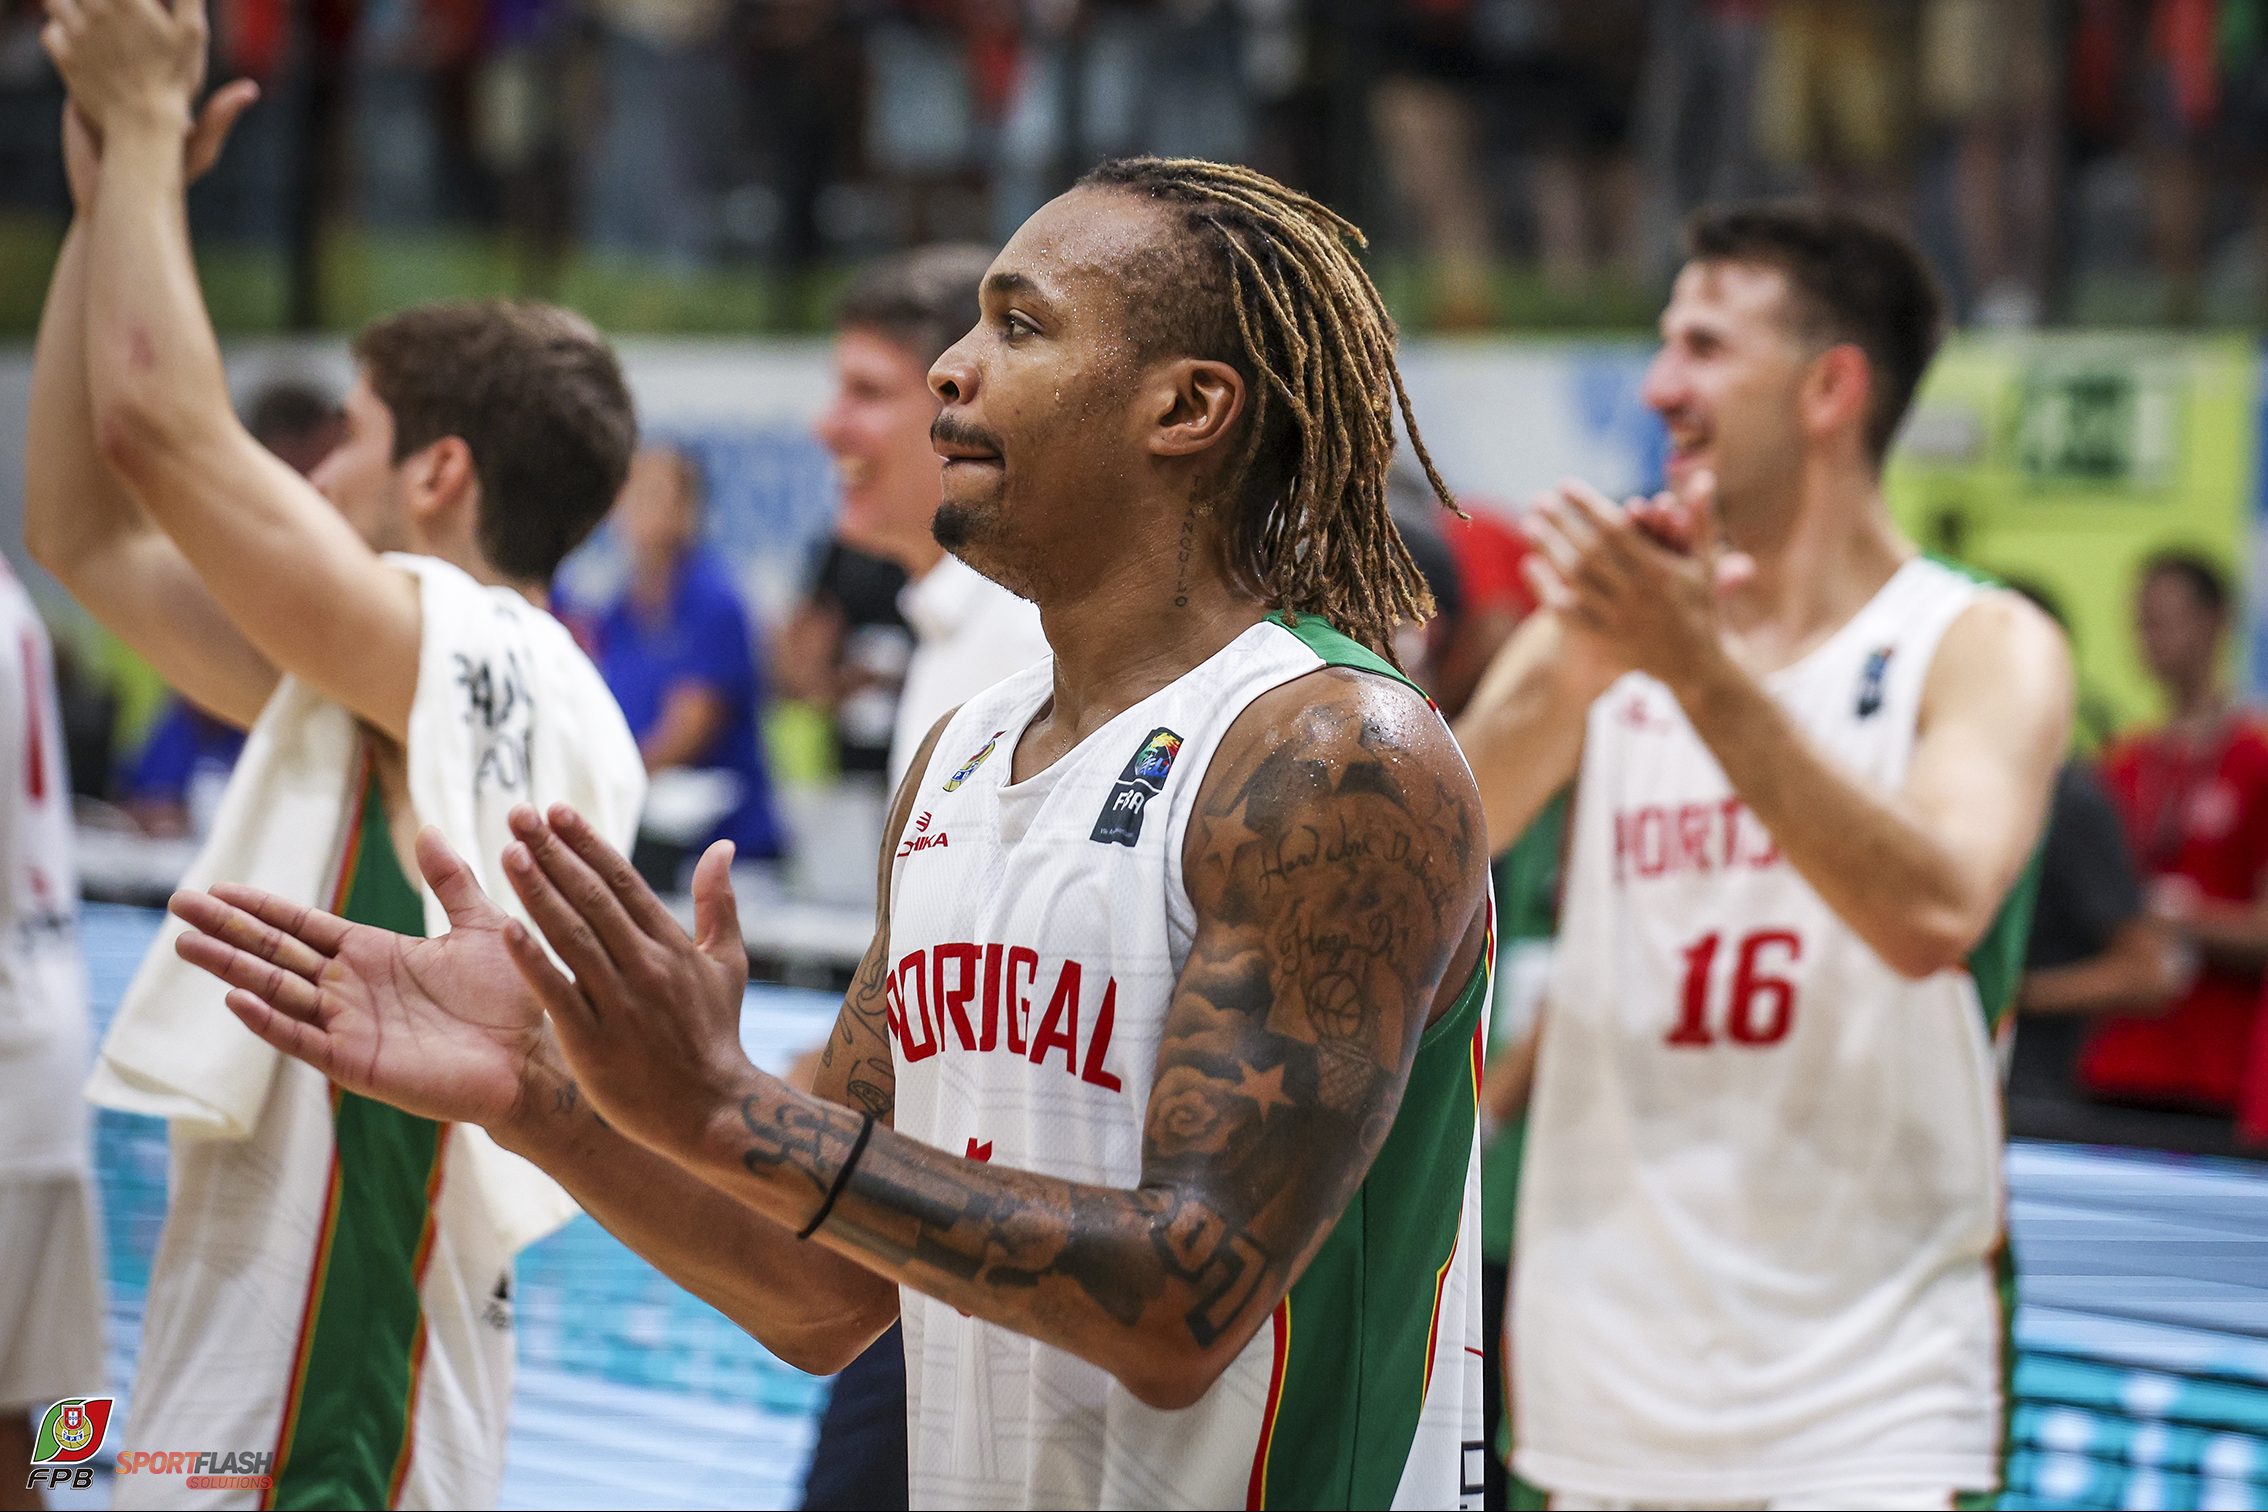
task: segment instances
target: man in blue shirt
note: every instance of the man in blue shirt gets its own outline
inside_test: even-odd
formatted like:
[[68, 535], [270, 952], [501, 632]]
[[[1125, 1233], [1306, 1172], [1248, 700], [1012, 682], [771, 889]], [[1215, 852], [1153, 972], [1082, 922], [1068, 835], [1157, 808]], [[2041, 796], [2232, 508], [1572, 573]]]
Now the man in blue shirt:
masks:
[[672, 448], [643, 449], [634, 460], [613, 518], [632, 565], [625, 592], [588, 627], [594, 659], [621, 706], [651, 774], [679, 768], [725, 772], [737, 782], [736, 798], [712, 831], [689, 846], [695, 853], [719, 837], [734, 841], [740, 859], [775, 858], [783, 849], [757, 723], [765, 699], [750, 618], [726, 566], [700, 543], [701, 481], [692, 460]]

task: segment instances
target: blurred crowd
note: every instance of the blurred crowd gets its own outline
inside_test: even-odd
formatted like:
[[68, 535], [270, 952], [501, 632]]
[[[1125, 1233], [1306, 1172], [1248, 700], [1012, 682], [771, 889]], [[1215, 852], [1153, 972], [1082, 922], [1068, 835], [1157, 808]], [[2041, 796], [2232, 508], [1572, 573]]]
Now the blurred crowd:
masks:
[[[1643, 291], [1666, 273], [1676, 217], [1702, 198], [1806, 188], [1883, 205], [1919, 227], [1973, 321], [2013, 326], [2066, 317], [2188, 320], [2257, 310], [2268, 220], [2268, 0], [304, 0], [213, 0], [217, 76], [257, 77], [268, 93], [199, 209], [207, 232], [258, 241], [288, 258], [291, 324], [324, 323], [318, 250], [328, 229], [501, 236], [527, 293], [547, 293], [573, 258], [626, 259], [659, 270], [768, 267], [781, 322], [815, 306], [799, 289], [859, 255], [946, 237], [996, 242], [1037, 204], [1101, 156], [1142, 151], [1245, 160], [1318, 194], [1371, 229], [1413, 324], [1482, 328], [1542, 310], [1573, 321], [1613, 318], [1612, 291]], [[60, 86], [36, 46], [40, 0], [0, 0], [0, 209], [61, 209], [64, 191], [53, 145]]]

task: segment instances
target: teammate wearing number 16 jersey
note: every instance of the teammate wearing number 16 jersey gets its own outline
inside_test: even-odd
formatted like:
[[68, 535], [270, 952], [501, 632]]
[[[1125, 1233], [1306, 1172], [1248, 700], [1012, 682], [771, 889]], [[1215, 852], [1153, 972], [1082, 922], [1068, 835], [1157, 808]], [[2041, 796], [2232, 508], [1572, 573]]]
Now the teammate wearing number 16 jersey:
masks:
[[1576, 791], [1558, 957], [1544, 1012], [1517, 1225], [1510, 1339], [1516, 1475], [1555, 1506], [1943, 1507], [1999, 1486], [2005, 1375], [2000, 1103], [1993, 1043], [2020, 958], [2030, 865], [2073, 701], [2067, 653], [2055, 629], [2028, 605], [1920, 557], [1893, 525], [1880, 497], [1880, 462], [1934, 347], [1939, 305], [1926, 269], [1900, 236], [1840, 212], [1784, 207], [1705, 213], [1696, 221], [1644, 393], [1671, 430], [1673, 494], [1618, 510], [1578, 483], [1538, 501], [1529, 519], [1544, 610], [1509, 644], [1461, 727], [1498, 845], [1571, 777]]

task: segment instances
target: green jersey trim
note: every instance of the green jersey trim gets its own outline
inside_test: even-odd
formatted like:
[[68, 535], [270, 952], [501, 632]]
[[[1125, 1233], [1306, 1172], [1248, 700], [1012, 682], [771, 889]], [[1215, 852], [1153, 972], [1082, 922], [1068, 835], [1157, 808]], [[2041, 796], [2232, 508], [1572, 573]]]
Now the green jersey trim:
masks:
[[[1451, 1007], [1423, 1032], [1393, 1126], [1366, 1176], [1323, 1246], [1272, 1316], [1273, 1365], [1248, 1492], [1248, 1508], [1389, 1506], [1405, 1472], [1433, 1374], [1444, 1286], [1456, 1259], [1477, 1122], [1484, 1012], [1493, 977], [1495, 934], [1493, 913], [1483, 954]], [[1372, 672], [1424, 692], [1383, 658], [1316, 617], [1268, 616], [1300, 640], [1326, 664]], [[1409, 1305], [1413, 1294], [1432, 1298], [1423, 1311]]]
[[1426, 696], [1418, 685], [1386, 659], [1314, 615], [1300, 615], [1295, 620], [1283, 610], [1268, 614], [1267, 621], [1283, 628], [1307, 645], [1327, 666], [1350, 667], [1384, 676]]
[[[442, 1175], [444, 1126], [333, 1087], [334, 1151], [326, 1209], [302, 1325], [301, 1341], [276, 1452], [274, 1484], [263, 1503], [272, 1508], [392, 1507], [409, 1469], [426, 1334], [419, 1284], [432, 1248], [434, 1207]], [[351, 920], [421, 937], [425, 931], [423, 902], [398, 863], [376, 774], [366, 770], [360, 821], [349, 843], [333, 908]]]

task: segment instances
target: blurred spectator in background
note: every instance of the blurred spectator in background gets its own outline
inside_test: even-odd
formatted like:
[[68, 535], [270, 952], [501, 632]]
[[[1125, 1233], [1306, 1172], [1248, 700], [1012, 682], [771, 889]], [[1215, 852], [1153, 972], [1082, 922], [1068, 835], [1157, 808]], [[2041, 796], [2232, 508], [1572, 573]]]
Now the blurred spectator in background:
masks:
[[1027, 0], [1023, 44], [995, 158], [993, 224], [1002, 241], [1042, 204], [1103, 158], [1144, 153], [1235, 161], [1243, 158], [1251, 128], [1244, 64], [1242, 19], [1235, 0]]
[[980, 247], [947, 245], [905, 253], [873, 263], [854, 280], [840, 305], [835, 352], [837, 391], [814, 431], [836, 461], [844, 483], [839, 539], [902, 567], [908, 580], [898, 602], [915, 638], [896, 715], [890, 769], [893, 786], [933, 724], [966, 698], [1048, 654], [1036, 607], [977, 573], [938, 545], [930, 525], [940, 500], [940, 461], [928, 438], [939, 402], [927, 379], [931, 366], [978, 318], [977, 292], [991, 254]]
[[1511, 132], [1512, 145], [1527, 158], [1539, 261], [1546, 287], [1564, 299], [1586, 293], [1603, 265], [1634, 281], [1644, 261], [1635, 230], [1640, 191], [1631, 140], [1637, 87], [1646, 56], [1647, 24], [1645, 0], [1492, 0], [1481, 9], [1500, 31], [1516, 20], [1519, 34], [1493, 94]]
[[708, 829], [675, 837], [691, 853], [720, 838], [735, 842], [738, 861], [776, 859], [783, 849], [757, 724], [765, 702], [754, 628], [728, 568], [701, 544], [702, 481], [692, 458], [672, 448], [648, 447], [637, 454], [611, 520], [630, 557], [629, 579], [619, 598], [588, 623], [593, 658], [622, 709], [660, 796], [666, 772], [697, 772], [724, 779], [713, 799], [697, 806], [723, 810]]
[[1498, 650], [1536, 604], [1520, 565], [1530, 547], [1511, 517], [1495, 508], [1475, 503], [1467, 520], [1448, 519], [1440, 527], [1457, 562], [1462, 607], [1446, 646], [1440, 653], [1435, 698], [1449, 719], [1463, 709]]
[[1377, 78], [1369, 99], [1382, 174], [1410, 219], [1418, 248], [1430, 263], [1436, 281], [1433, 320], [1446, 328], [1481, 328], [1495, 323], [1493, 212], [1480, 150], [1480, 95], [1501, 83], [1490, 74], [1494, 51], [1484, 49], [1472, 0], [1384, 0], [1372, 14]]
[[[1010, 225], [1105, 154], [1148, 151], [1238, 159], [1277, 169], [1369, 224], [1407, 326], [1619, 320], [1627, 275], [1667, 276], [1679, 216], [1700, 201], [1813, 188], [1918, 221], [1959, 262], [1968, 317], [2002, 327], [2097, 310], [2142, 315], [2137, 284], [2178, 318], [2234, 312], [2239, 291], [2268, 296], [2268, 0], [858, 0], [219, 0], [213, 18], [217, 74], [255, 76], [267, 92], [242, 151], [194, 207], [201, 221], [265, 247], [284, 325], [317, 326], [370, 299], [356, 272], [373, 252], [414, 251], [449, 281], [512, 281], [524, 293], [566, 286], [610, 322], [745, 330], [751, 301], [780, 329], [808, 329], [844, 260]], [[54, 215], [66, 201], [55, 161], [56, 81], [37, 45], [38, 5], [0, 0], [0, 205]], [[751, 299], [711, 302], [690, 271], [741, 284]]]
[[2199, 952], [2203, 962], [2191, 989], [2160, 1018], [2116, 1016], [2091, 1035], [2080, 1061], [2086, 1089], [2105, 1100], [2225, 1116], [2234, 1110], [2249, 1058], [2264, 960], [2268, 960], [2268, 911], [2260, 895], [2268, 868], [2268, 733], [2254, 716], [2234, 706], [2222, 672], [2231, 613], [2230, 587], [2223, 569], [2196, 552], [2168, 551], [2149, 559], [2140, 574], [2136, 604], [2137, 634], [2149, 672], [2166, 693], [2169, 715], [2164, 725], [2117, 740], [2103, 759], [2103, 776], [2150, 884], [2153, 911]]
[[201, 836], [208, 831], [221, 794], [242, 751], [247, 733], [214, 717], [174, 693], [167, 698], [122, 782], [124, 805], [143, 832], [154, 837]]
[[717, 229], [711, 213], [719, 180], [720, 125], [729, 118], [732, 89], [727, 57], [718, 44], [729, 0], [581, 0], [597, 25], [601, 89], [596, 139], [584, 163], [580, 194], [588, 209], [587, 234], [593, 247], [614, 253], [637, 252], [658, 257], [675, 270], [690, 271], [713, 251]]
[[[2145, 887], [2117, 809], [2093, 763], [2075, 758], [2064, 763], [2053, 792], [2039, 866], [2039, 882], [2026, 952], [2008, 1091], [2011, 1130], [2038, 1137], [2086, 1139], [2098, 1134], [2079, 1092], [2077, 1062], [2089, 1025], [2084, 1016], [2108, 1011], [2154, 1014], [2188, 990], [2197, 970], [2197, 954], [2148, 909]], [[2033, 584], [2010, 581], [2011, 586], [2069, 629], [2053, 596]]]
[[506, 250], [517, 264], [519, 289], [539, 297], [552, 297], [559, 288], [572, 241], [574, 202], [574, 163], [579, 119], [588, 113], [587, 70], [580, 67], [581, 39], [577, 10], [560, 0], [507, 0], [490, 8], [481, 56], [470, 64], [470, 135], [480, 163], [495, 180]]
[[2042, 318], [2048, 245], [2056, 184], [2055, 136], [2059, 54], [2052, 0], [1924, 0], [1920, 18], [1921, 85], [1924, 109], [1952, 138], [1952, 181], [1959, 228], [1964, 303], [1975, 322], [2005, 328], [2029, 328]]
[[1803, 179], [1797, 187], [1833, 200], [1866, 205], [1902, 222], [1909, 218], [1908, 167], [1912, 144], [1913, 22], [1911, 0], [1772, 0], [1766, 18], [1756, 98], [1758, 145], [1766, 161]]
[[247, 428], [259, 443], [302, 475], [309, 474], [344, 437], [344, 418], [337, 395], [327, 387], [311, 380], [287, 377], [270, 381], [257, 388], [242, 407]]
[[775, 679], [781, 695], [823, 708], [832, 718], [837, 770], [846, 776], [869, 776], [878, 784], [886, 781], [899, 701], [913, 647], [913, 634], [898, 605], [908, 577], [899, 564], [849, 545], [838, 535], [828, 539], [818, 552], [806, 593], [779, 630], [773, 662]]
[[865, 33], [867, 159], [894, 205], [897, 234], [915, 245], [951, 235], [976, 233], [985, 222], [960, 214], [956, 199], [982, 205], [984, 169], [1019, 70], [1018, 7], [1014, 0], [881, 0]]
[[96, 669], [67, 641], [58, 639], [53, 646], [57, 696], [65, 739], [68, 766], [74, 797], [108, 801], [114, 796], [114, 748], [121, 701], [112, 679]]
[[1704, 202], [1753, 199], [1763, 192], [1755, 141], [1756, 87], [1766, 0], [1657, 0], [1650, 10], [1645, 71], [1639, 94], [1637, 135], [1644, 185], [1644, 218], [1639, 236], [1647, 274], [1666, 279], [1676, 263], [1676, 228], [1688, 212]]
[[733, 76], [727, 119], [707, 124], [736, 145], [725, 170], [729, 183], [721, 210], [724, 237], [730, 246], [764, 245], [777, 278], [778, 308], [791, 319], [802, 306], [804, 285], [827, 247], [822, 210], [829, 192], [852, 169], [860, 98], [860, 50], [837, 0], [770, 0], [763, 4], [737, 4], [727, 18], [726, 35]]

